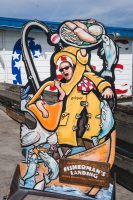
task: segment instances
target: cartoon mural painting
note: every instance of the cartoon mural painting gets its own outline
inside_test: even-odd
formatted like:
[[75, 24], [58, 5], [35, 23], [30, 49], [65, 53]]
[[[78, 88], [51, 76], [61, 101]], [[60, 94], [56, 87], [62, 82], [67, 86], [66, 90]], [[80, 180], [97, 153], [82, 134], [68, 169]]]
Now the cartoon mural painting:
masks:
[[[111, 38], [109, 38], [103, 25], [93, 19], [81, 21], [81, 20], [66, 21], [61, 24], [56, 33], [54, 33], [44, 24], [38, 21], [30, 21], [24, 26], [21, 40], [22, 44], [22, 54], [27, 74], [28, 82], [21, 90], [21, 110], [28, 113], [35, 119], [36, 123], [34, 128], [29, 128], [27, 124], [21, 124], [21, 143], [25, 158], [20, 164], [20, 169], [19, 186], [23, 188], [46, 192], [61, 194], [65, 194], [67, 199], [78, 197], [82, 199], [97, 199], [112, 199], [113, 186], [109, 181], [108, 186], [101, 188], [103, 185], [100, 180], [96, 182], [91, 181], [86, 184], [84, 182], [80, 183], [80, 180], [89, 180], [89, 177], [96, 179], [100, 173], [102, 178], [105, 177], [106, 172], [98, 167], [105, 164], [109, 171], [114, 163], [115, 151], [115, 141], [116, 135], [114, 117], [115, 100], [114, 79], [114, 70], [118, 60], [118, 47]], [[38, 28], [43, 30], [46, 35], [49, 45], [55, 46], [55, 51], [52, 56], [50, 61], [51, 67], [51, 76], [43, 81], [40, 80], [29, 49], [28, 38], [28, 34], [32, 28]], [[100, 72], [94, 71], [90, 63], [91, 59], [91, 50], [98, 49], [98, 53], [103, 62], [103, 68]], [[47, 96], [45, 96], [45, 90], [50, 87], [56, 87], [57, 101], [51, 104], [47, 100]], [[71, 176], [64, 175], [69, 171]], [[90, 165], [95, 161], [95, 167]], [[60, 178], [63, 176], [67, 177], [64, 179]]]

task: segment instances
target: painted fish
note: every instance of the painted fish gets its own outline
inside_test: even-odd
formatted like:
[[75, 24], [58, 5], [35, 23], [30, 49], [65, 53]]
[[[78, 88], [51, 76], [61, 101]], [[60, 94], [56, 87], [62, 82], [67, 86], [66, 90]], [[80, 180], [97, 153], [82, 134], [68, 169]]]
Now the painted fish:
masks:
[[104, 137], [110, 132], [114, 125], [114, 118], [111, 110], [106, 100], [103, 100], [101, 103], [101, 130], [98, 136], [98, 139], [100, 139]]
[[113, 66], [117, 63], [118, 59], [118, 47], [113, 41], [113, 40], [106, 35], [102, 35], [103, 47], [100, 53], [102, 54], [100, 55], [105, 55], [105, 57], [106, 61], [105, 59], [106, 68], [101, 74], [102, 78], [103, 77], [107, 76], [112, 77], [112, 71], [111, 71]]
[[40, 136], [39, 132], [35, 129], [34, 131], [34, 129], [30, 129], [25, 125], [23, 124], [21, 127], [21, 137], [20, 135], [21, 139], [21, 142], [22, 146], [28, 146], [34, 144], [39, 141], [41, 136]]
[[25, 88], [27, 89], [25, 89], [21, 87], [21, 92], [20, 90], [21, 98], [22, 99], [23, 99], [27, 98], [30, 90], [30, 86], [29, 85]]
[[25, 147], [30, 146], [32, 145], [37, 146], [43, 143], [46, 143], [47, 139], [50, 135], [51, 133], [47, 131], [37, 122], [36, 128], [34, 129], [29, 129], [24, 123], [23, 125], [22, 123], [20, 136], [21, 140], [21, 145]]
[[114, 118], [111, 110], [106, 100], [102, 100], [104, 101], [101, 101], [101, 115], [99, 115], [95, 118], [100, 118], [101, 120], [101, 125], [100, 123], [101, 128], [100, 132], [98, 136], [94, 136], [91, 138], [94, 145], [95, 146], [97, 146], [99, 144], [99, 140], [106, 136], [111, 130], [113, 128], [114, 124]]
[[36, 154], [34, 154], [29, 158], [28, 159], [28, 169], [24, 177], [20, 178], [20, 186], [23, 186], [29, 188], [33, 188], [35, 184], [35, 176], [37, 168], [38, 161], [37, 158]]
[[53, 158], [47, 153], [40, 151], [39, 154], [40, 158], [44, 161], [44, 164], [47, 168], [48, 166], [49, 173], [44, 175], [46, 184], [47, 184], [52, 180], [56, 179], [58, 175], [59, 171], [59, 166], [55, 159]]

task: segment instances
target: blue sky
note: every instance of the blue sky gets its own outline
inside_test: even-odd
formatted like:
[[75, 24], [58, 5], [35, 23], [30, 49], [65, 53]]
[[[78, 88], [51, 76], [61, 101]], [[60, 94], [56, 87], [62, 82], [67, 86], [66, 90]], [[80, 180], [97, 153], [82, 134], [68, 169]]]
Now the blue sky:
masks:
[[70, 19], [85, 19], [94, 18], [99, 21], [103, 23], [104, 25], [122, 27], [133, 28], [133, 0], [0, 0], [0, 17], [5, 17], [25, 19], [34, 19], [52, 21], [62, 21]]

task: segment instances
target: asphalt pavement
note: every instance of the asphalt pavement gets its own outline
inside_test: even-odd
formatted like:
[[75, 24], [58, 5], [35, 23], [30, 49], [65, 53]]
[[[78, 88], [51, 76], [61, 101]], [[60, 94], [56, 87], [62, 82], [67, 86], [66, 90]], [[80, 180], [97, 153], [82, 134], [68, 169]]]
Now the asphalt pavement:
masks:
[[[2, 199], [3, 195], [6, 195], [9, 191], [10, 186], [12, 178], [13, 175], [16, 167], [20, 162], [23, 157], [22, 156], [21, 152], [20, 139], [19, 140], [20, 134], [19, 136], [20, 130], [20, 124], [13, 120], [9, 117], [7, 115], [0, 106], [0, 149], [1, 147], [0, 154], [0, 199]], [[132, 192], [117, 184], [116, 185], [116, 200], [132, 200], [133, 198], [133, 194]], [[45, 197], [39, 197], [31, 195], [29, 195], [24, 199], [27, 200], [55, 200], [55, 198]]]

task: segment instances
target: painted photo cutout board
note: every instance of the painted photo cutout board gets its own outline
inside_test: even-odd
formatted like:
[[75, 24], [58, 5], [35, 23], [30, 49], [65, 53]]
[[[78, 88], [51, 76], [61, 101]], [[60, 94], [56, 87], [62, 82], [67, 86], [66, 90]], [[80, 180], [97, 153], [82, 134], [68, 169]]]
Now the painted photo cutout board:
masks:
[[[114, 117], [114, 113], [116, 101], [114, 89], [114, 68], [118, 61], [118, 48], [114, 41], [108, 36], [105, 27], [99, 22], [93, 19], [81, 20], [66, 21], [61, 24], [56, 32], [52, 32], [45, 24], [39, 21], [29, 21], [23, 28], [21, 41], [23, 61], [24, 61], [28, 81], [26, 85], [21, 88], [21, 111], [29, 114], [32, 118], [34, 122], [33, 126], [26, 124], [21, 124], [20, 139], [24, 158], [19, 165], [20, 170], [19, 187], [25, 189], [40, 192], [44, 194], [48, 192], [53, 195], [58, 194], [60, 198], [74, 199], [78, 198], [85, 199], [112, 199], [112, 194], [115, 187], [110, 180], [110, 171], [114, 162], [115, 154], [115, 146], [116, 134]], [[34, 63], [32, 54], [29, 49], [28, 42], [28, 35], [31, 30], [36, 28], [43, 31], [47, 38], [47, 43], [55, 49], [50, 61], [50, 75], [47, 79], [40, 81], [37, 68]], [[103, 62], [103, 68], [99, 73], [91, 64], [91, 50], [96, 50], [99, 57]]]

